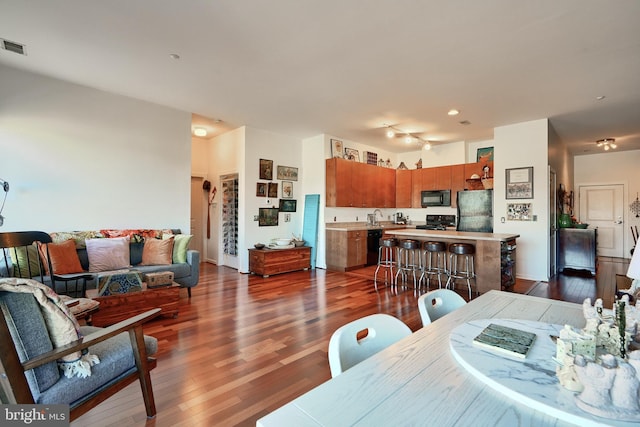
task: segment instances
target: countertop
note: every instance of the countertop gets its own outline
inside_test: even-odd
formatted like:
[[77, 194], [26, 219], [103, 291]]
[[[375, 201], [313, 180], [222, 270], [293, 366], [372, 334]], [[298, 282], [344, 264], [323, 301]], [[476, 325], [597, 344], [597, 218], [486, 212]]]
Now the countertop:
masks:
[[415, 230], [415, 225], [410, 225], [398, 224], [383, 222], [377, 225], [368, 225], [365, 223], [334, 223], [336, 224], [329, 223], [325, 225], [325, 230], [342, 231], [357, 231], [378, 230], [401, 229], [407, 229], [414, 228]]
[[463, 232], [452, 230], [448, 230], [444, 231], [440, 230], [435, 230], [411, 229], [405, 228], [403, 229], [390, 230], [386, 233], [398, 236], [402, 236], [422, 238], [441, 238], [458, 239], [494, 241], [509, 241], [521, 237], [517, 234], [495, 233], [469, 232]]

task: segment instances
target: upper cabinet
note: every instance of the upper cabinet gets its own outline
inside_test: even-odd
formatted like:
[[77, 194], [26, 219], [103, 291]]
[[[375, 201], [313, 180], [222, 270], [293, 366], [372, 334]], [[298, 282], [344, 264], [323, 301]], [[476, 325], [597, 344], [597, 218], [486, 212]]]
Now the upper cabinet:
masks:
[[451, 190], [452, 207], [456, 207], [457, 192], [468, 189], [466, 180], [474, 174], [483, 176], [483, 166], [488, 165], [493, 172], [493, 162], [485, 163], [473, 163], [408, 170], [397, 170], [336, 158], [326, 159], [326, 207], [391, 208], [421, 208], [421, 192], [427, 190]]
[[326, 205], [332, 207], [391, 208], [395, 207], [395, 170], [336, 158], [326, 159]]

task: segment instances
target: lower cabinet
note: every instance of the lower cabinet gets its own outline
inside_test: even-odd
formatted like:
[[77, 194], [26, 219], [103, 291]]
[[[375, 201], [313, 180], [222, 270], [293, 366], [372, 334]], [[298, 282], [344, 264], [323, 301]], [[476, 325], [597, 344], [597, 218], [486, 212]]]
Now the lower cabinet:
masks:
[[558, 236], [558, 270], [563, 271], [566, 269], [583, 270], [587, 270], [595, 275], [597, 264], [597, 229], [592, 229], [560, 228]]
[[298, 247], [287, 249], [249, 249], [249, 272], [265, 277], [269, 277], [270, 275], [300, 270], [306, 270], [310, 268], [311, 247]]
[[336, 230], [326, 230], [326, 255], [327, 269], [337, 271], [345, 271], [365, 266], [367, 262], [367, 230], [354, 230], [350, 231]]

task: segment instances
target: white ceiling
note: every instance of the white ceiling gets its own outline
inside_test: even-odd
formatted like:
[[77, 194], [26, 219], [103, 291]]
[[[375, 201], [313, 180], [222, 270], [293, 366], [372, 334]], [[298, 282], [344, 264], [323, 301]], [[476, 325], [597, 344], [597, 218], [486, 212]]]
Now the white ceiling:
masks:
[[[491, 139], [495, 127], [548, 117], [560, 138], [577, 154], [596, 153], [595, 140], [614, 136], [620, 150], [640, 149], [640, 1], [636, 0], [440, 0], [322, 0], [223, 1], [187, 0], [121, 0], [99, 1], [73, 0], [0, 0], [0, 38], [26, 44], [27, 57], [0, 49], [0, 63], [194, 113], [194, 122], [208, 118], [207, 125], [214, 134], [242, 124], [300, 138], [324, 133], [397, 152], [412, 150], [401, 138], [385, 139], [382, 125], [391, 124], [436, 142]], [[454, 118], [446, 114], [453, 107], [462, 112]], [[169, 58], [175, 52], [181, 59]]]

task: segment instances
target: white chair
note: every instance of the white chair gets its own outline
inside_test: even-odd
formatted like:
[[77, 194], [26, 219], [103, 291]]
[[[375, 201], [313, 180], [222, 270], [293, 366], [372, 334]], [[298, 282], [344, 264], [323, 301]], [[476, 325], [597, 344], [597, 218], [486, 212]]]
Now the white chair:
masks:
[[418, 302], [418, 306], [423, 326], [423, 327], [431, 323], [441, 317], [449, 313], [466, 304], [466, 301], [458, 294], [454, 291], [447, 289], [438, 289], [426, 293], [419, 297]]
[[355, 365], [412, 333], [409, 327], [400, 320], [390, 315], [384, 314], [374, 314], [356, 320], [344, 325], [336, 330], [331, 337], [328, 350], [329, 363], [332, 377], [335, 377]]

